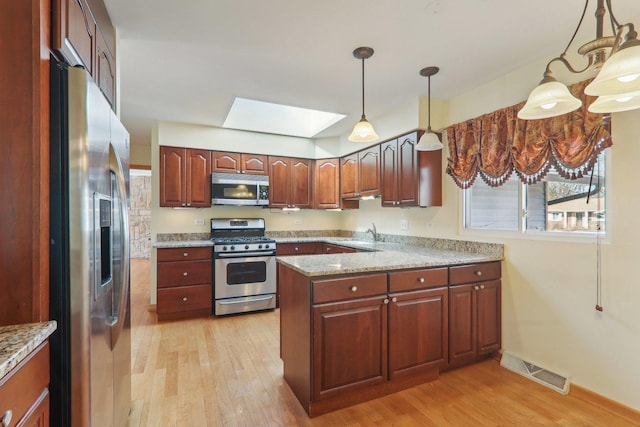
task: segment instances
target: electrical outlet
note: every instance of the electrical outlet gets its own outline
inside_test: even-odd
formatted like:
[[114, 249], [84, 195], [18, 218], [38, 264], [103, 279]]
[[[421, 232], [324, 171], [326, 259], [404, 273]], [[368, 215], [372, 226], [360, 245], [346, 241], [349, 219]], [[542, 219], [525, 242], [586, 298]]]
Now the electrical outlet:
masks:
[[195, 219], [194, 223], [196, 224], [194, 225], [203, 225], [205, 224], [205, 220], [203, 219]]
[[302, 223], [301, 219], [295, 219], [294, 221], [294, 225], [301, 225]]
[[403, 219], [401, 220], [400, 221], [400, 229], [403, 230], [408, 230], [408, 220], [404, 219]]
[[426, 224], [426, 228], [429, 229], [431, 229], [433, 226], [432, 222], [427, 222]]

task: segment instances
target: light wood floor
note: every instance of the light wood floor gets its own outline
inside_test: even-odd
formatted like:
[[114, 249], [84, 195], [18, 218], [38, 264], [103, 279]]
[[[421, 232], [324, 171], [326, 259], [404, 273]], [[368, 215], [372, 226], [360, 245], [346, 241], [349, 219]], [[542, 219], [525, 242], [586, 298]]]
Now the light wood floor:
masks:
[[132, 260], [132, 391], [133, 407], [129, 426], [440, 426], [639, 426], [640, 419], [629, 413], [615, 414], [606, 406], [573, 395], [563, 396], [500, 367], [496, 361], [492, 360], [442, 374], [438, 380], [382, 398], [311, 419], [306, 414], [282, 378], [282, 363], [279, 357], [279, 316], [277, 311], [221, 318], [206, 318], [158, 323], [154, 312], [149, 310], [149, 260]]

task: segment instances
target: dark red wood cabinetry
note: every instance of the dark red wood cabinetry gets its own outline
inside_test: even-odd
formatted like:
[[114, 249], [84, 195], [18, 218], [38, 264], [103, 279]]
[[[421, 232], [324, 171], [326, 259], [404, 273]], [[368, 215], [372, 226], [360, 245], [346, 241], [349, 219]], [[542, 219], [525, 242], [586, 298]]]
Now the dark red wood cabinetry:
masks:
[[340, 207], [340, 170], [339, 159], [324, 159], [315, 161], [314, 176], [314, 208], [319, 209], [335, 209]]
[[441, 165], [441, 151], [416, 151], [415, 146], [422, 131], [411, 133], [381, 144], [381, 172], [382, 206], [390, 207], [399, 206], [441, 206], [442, 202], [441, 177], [442, 170]]
[[262, 155], [244, 153], [212, 151], [212, 172], [225, 173], [235, 173], [259, 175], [266, 175], [269, 173], [268, 168], [268, 156]]
[[380, 172], [380, 145], [376, 145], [345, 157], [341, 158], [340, 166], [341, 180], [341, 198], [346, 199], [363, 197], [368, 196], [376, 196], [380, 194], [381, 183]]
[[454, 267], [450, 267], [449, 310], [450, 321], [449, 362], [452, 367], [472, 362], [478, 359], [486, 357], [492, 352], [499, 350], [501, 346], [501, 297], [500, 262]]
[[308, 159], [292, 158], [287, 157], [269, 156], [270, 200], [270, 207], [277, 208], [312, 208], [313, 161]]
[[210, 184], [211, 164], [211, 152], [207, 150], [192, 149], [162, 146], [160, 150], [160, 207], [211, 207], [211, 188]]

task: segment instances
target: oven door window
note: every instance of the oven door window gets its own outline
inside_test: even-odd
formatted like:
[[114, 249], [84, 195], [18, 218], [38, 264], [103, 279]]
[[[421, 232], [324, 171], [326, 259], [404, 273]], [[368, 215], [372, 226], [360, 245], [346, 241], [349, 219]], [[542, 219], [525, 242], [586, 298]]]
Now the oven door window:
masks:
[[227, 184], [217, 183], [212, 185], [212, 199], [248, 200], [257, 200], [257, 184]]
[[239, 285], [251, 283], [261, 283], [266, 281], [267, 277], [267, 265], [265, 261], [259, 261], [255, 262], [246, 262], [230, 263], [226, 265], [227, 277], [227, 285]]

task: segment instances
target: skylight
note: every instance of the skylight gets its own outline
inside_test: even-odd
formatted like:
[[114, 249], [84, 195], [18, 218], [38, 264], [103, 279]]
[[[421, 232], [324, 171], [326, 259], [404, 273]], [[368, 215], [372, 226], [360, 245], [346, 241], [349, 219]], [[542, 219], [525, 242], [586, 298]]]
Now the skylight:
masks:
[[260, 132], [308, 138], [312, 137], [346, 117], [345, 115], [271, 103], [241, 98], [235, 98], [234, 102], [222, 127], [228, 128]]

